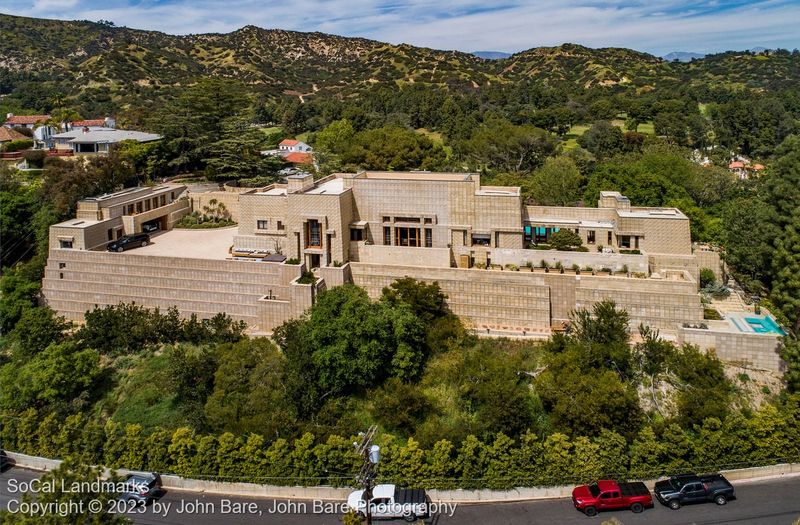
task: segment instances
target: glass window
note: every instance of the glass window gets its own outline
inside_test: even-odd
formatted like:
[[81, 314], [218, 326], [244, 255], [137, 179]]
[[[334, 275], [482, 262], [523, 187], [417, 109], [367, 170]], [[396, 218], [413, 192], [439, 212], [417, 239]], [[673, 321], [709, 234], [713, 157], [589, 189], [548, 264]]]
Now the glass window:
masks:
[[107, 239], [108, 241], [112, 241], [113, 239], [113, 229], [108, 229], [107, 232]]
[[416, 217], [395, 217], [395, 222], [409, 222], [418, 223], [420, 222], [420, 218]]
[[426, 228], [425, 231], [425, 247], [432, 247], [432, 229], [430, 228]]
[[425, 224], [432, 224], [432, 218], [425, 218], [424, 221]]
[[491, 241], [491, 236], [488, 234], [472, 234], [472, 245], [480, 245], [489, 246]]
[[350, 231], [350, 240], [353, 241], [361, 241], [363, 240], [363, 236], [364, 230], [356, 228], [351, 228]]
[[308, 220], [307, 227], [308, 231], [307, 242], [307, 246], [312, 247], [321, 247], [321, 224], [316, 220]]
[[60, 240], [60, 248], [65, 249], [72, 249], [73, 247], [73, 242], [71, 241], [64, 240]]
[[384, 227], [383, 230], [383, 244], [386, 245], [391, 245], [391, 228], [389, 227]]
[[160, 204], [161, 206], [165, 206], [166, 204], [166, 195], [162, 194], [160, 197]]
[[590, 244], [595, 244], [596, 241], [595, 236], [595, 232], [594, 230], [590, 230], [588, 231], [587, 232], [587, 243]]
[[620, 237], [620, 247], [625, 248], [630, 248], [631, 244], [631, 237], [626, 235]]
[[142, 213], [143, 209], [142, 204], [142, 202], [140, 201], [136, 203], [136, 213]]
[[612, 245], [612, 232], [609, 231], [607, 235], [607, 243], [608, 245]]
[[277, 221], [277, 230], [284, 230], [284, 226], [282, 222], [283, 221]]
[[397, 227], [395, 230], [395, 244], [400, 246], [413, 247], [420, 247], [420, 228]]
[[383, 222], [391, 222], [391, 217], [387, 216], [384, 216], [383, 218]]
[[257, 220], [257, 229], [263, 230], [267, 230], [268, 228], [268, 220]]

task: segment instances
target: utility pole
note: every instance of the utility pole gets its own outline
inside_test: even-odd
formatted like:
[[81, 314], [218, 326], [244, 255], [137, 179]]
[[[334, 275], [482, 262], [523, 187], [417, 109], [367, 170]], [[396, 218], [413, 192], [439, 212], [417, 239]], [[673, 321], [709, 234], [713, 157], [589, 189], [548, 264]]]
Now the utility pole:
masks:
[[354, 443], [357, 453], [361, 456], [363, 461], [362, 466], [356, 478], [357, 483], [362, 487], [364, 491], [362, 499], [365, 503], [365, 516], [367, 521], [367, 525], [372, 525], [372, 515], [371, 510], [372, 491], [375, 485], [375, 468], [380, 459], [380, 446], [371, 444], [377, 432], [377, 426], [372, 425], [365, 434], [360, 432], [361, 442]]

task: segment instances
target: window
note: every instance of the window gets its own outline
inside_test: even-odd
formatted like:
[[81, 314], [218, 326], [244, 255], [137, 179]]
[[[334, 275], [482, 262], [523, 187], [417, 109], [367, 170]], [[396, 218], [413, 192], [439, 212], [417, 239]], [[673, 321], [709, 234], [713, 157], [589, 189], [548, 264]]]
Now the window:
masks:
[[145, 209], [145, 211], [150, 211], [151, 207], [151, 204], [149, 199], [144, 201]]
[[142, 204], [142, 202], [140, 201], [136, 203], [136, 213], [142, 213], [143, 209]]
[[62, 262], [59, 262], [58, 265], [59, 269], [67, 268], [66, 267], [66, 263]]
[[59, 272], [59, 279], [63, 279], [64, 277], [64, 276], [63, 272]]
[[107, 239], [108, 241], [112, 241], [113, 239], [113, 229], [108, 229], [107, 232]]
[[350, 231], [350, 240], [353, 241], [362, 241], [363, 239], [364, 230], [363, 229], [355, 228], [351, 228]]
[[495, 242], [494, 246], [497, 247], [501, 246], [500, 245], [500, 232], [495, 232]]
[[424, 223], [427, 224], [432, 224], [432, 218], [424, 218]]
[[312, 219], [307, 222], [307, 237], [306, 235], [307, 243], [307, 247], [321, 247], [321, 225], [319, 221]]
[[70, 240], [60, 240], [60, 248], [65, 249], [72, 249], [73, 247], [73, 242]]
[[175, 198], [175, 193], [173, 190], [171, 193], [171, 200], [174, 200]]
[[639, 236], [635, 236], [634, 239], [635, 243], [634, 248], [638, 250], [639, 248]]
[[283, 221], [277, 221], [277, 230], [284, 230], [284, 226], [282, 222]]
[[162, 194], [160, 197], [160, 204], [161, 206], [165, 206], [166, 204], [166, 195]]
[[426, 228], [425, 231], [425, 247], [429, 247], [428, 248], [432, 247], [432, 229], [430, 228]]
[[607, 243], [608, 245], [612, 245], [612, 232], [609, 231], [607, 235]]
[[133, 215], [134, 213], [134, 206], [135, 205], [131, 204], [127, 206], [127, 215]]
[[385, 216], [382, 218], [383, 222], [391, 222], [391, 217], [387, 216]]
[[400, 246], [413, 247], [417, 247], [421, 246], [420, 241], [420, 228], [398, 227], [395, 230], [395, 244]]
[[257, 220], [257, 229], [262, 230], [267, 230], [268, 228], [268, 220]]
[[152, 200], [152, 206], [153, 208], [157, 208], [158, 206], [158, 199], [157, 197], [153, 197]]
[[595, 244], [596, 240], [595, 232], [594, 230], [590, 230], [588, 231], [587, 232], [587, 244]]
[[620, 241], [619, 246], [622, 248], [630, 248], [631, 244], [631, 237], [627, 235], [624, 235], [620, 237]]
[[391, 228], [389, 227], [384, 227], [383, 230], [383, 244], [386, 245], [391, 245]]
[[406, 222], [419, 223], [420, 219], [417, 217], [395, 217], [395, 222]]
[[491, 236], [488, 234], [472, 234], [472, 245], [478, 245], [489, 246], [491, 241]]

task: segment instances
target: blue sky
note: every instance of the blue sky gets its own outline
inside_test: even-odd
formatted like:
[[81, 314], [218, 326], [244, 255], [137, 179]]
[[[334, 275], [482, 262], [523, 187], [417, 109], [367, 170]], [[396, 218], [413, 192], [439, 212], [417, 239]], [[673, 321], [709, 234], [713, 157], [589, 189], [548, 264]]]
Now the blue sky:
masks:
[[405, 43], [442, 49], [515, 51], [570, 42], [596, 47], [611, 46], [628, 47], [660, 55], [673, 51], [713, 52], [762, 46], [794, 49], [800, 46], [800, 0], [757, 0], [753, 1], [617, 0], [603, 2], [592, 0], [502, 0], [495, 2], [480, 0], [282, 0], [0, 0], [0, 12], [25, 16], [113, 21], [118, 25], [178, 34], [231, 31], [248, 24], [269, 28], [325, 32], [348, 36], [360, 36], [393, 43]]

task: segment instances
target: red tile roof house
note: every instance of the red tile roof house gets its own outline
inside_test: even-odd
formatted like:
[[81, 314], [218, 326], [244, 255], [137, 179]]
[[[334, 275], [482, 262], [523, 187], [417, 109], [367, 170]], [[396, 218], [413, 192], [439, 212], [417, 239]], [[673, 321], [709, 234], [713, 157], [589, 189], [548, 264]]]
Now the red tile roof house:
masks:
[[33, 130], [38, 125], [50, 119], [50, 115], [38, 115], [18, 116], [8, 113], [4, 126], [8, 128], [19, 127], [25, 127]]
[[284, 160], [290, 163], [295, 164], [313, 164], [313, 156], [311, 153], [297, 152], [290, 152], [287, 154], [283, 155]]
[[278, 148], [280, 152], [300, 152], [309, 153], [314, 150], [307, 144], [301, 141], [292, 139], [285, 139], [279, 143]]
[[741, 161], [734, 161], [729, 164], [728, 169], [733, 173], [739, 177], [740, 179], [744, 179], [748, 178], [748, 175], [745, 163]]

